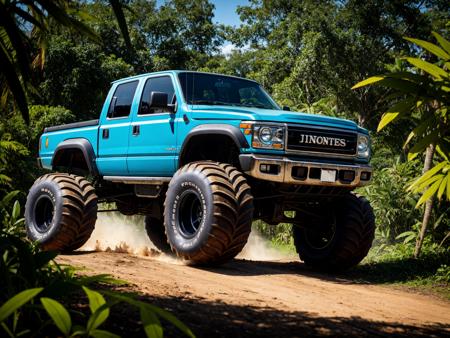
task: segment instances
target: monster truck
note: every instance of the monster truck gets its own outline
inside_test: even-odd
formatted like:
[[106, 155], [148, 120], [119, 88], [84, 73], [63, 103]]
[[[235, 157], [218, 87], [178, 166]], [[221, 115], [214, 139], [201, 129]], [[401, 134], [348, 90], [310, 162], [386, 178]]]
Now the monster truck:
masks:
[[126, 215], [145, 214], [145, 225], [149, 238], [161, 251], [173, 253], [193, 264], [218, 264], [230, 260], [242, 250], [250, 234], [252, 221], [258, 218], [270, 225], [291, 223], [294, 243], [301, 259], [314, 268], [328, 270], [346, 269], [357, 264], [367, 255], [374, 236], [374, 214], [367, 200], [351, 191], [370, 182], [372, 173], [370, 165], [370, 139], [367, 131], [351, 121], [319, 115], [293, 112], [287, 107], [280, 108], [258, 83], [243, 78], [207, 73], [184, 71], [165, 71], [126, 78], [112, 83], [98, 120], [47, 127], [39, 141], [39, 165], [51, 171], [37, 179], [28, 194], [25, 213], [27, 233], [30, 239], [39, 243], [43, 249], [66, 252], [78, 249], [88, 240], [95, 226], [98, 203], [115, 203], [118, 211]]

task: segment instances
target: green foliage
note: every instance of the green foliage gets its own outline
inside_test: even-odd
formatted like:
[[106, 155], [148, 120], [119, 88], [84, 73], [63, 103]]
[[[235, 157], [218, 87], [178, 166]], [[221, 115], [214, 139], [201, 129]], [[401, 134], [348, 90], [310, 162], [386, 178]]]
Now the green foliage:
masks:
[[384, 234], [388, 243], [392, 243], [397, 236], [411, 229], [416, 223], [420, 222], [421, 216], [420, 211], [414, 208], [417, 201], [417, 197], [407, 193], [407, 187], [411, 180], [417, 173], [419, 169], [415, 163], [406, 162], [402, 163], [398, 161], [392, 165], [374, 172], [373, 180], [370, 185], [360, 189], [359, 192], [368, 198], [374, 210], [377, 229]]
[[372, 248], [367, 257], [362, 263], [348, 275], [368, 282], [377, 283], [396, 283], [409, 286], [418, 287], [422, 289], [429, 289], [435, 292], [442, 293], [445, 297], [450, 298], [450, 282], [449, 275], [450, 255], [449, 248], [441, 247], [427, 239], [423, 248], [423, 252], [420, 258], [416, 259], [412, 257], [415, 247], [414, 243], [398, 243], [380, 248], [378, 245]]
[[275, 246], [282, 245], [293, 245], [292, 230], [292, 225], [287, 223], [282, 223], [275, 226], [268, 224], [261, 220], [255, 220], [252, 225], [254, 230], [262, 234], [266, 238], [270, 240]]
[[436, 195], [440, 200], [443, 196], [450, 201], [450, 103], [450, 57], [450, 50], [446, 50], [450, 43], [440, 35], [434, 32], [440, 46], [418, 39], [407, 39], [438, 57], [436, 65], [422, 59], [409, 57], [405, 58], [414, 68], [406, 72], [395, 72], [380, 76], [374, 76], [355, 85], [352, 89], [357, 89], [369, 85], [381, 85], [393, 89], [395, 94], [400, 98], [392, 107], [388, 109], [379, 122], [378, 131], [390, 124], [403, 118], [412, 119], [418, 115], [419, 119], [416, 126], [410, 133], [405, 142], [406, 147], [413, 139], [415, 143], [409, 150], [408, 159], [412, 160], [422, 153], [431, 144], [435, 145], [441, 160], [434, 168], [425, 173], [410, 186], [410, 191], [423, 193], [417, 203], [418, 207], [431, 197]]
[[450, 266], [445, 264], [443, 264], [437, 269], [436, 274], [436, 276], [435, 277], [437, 282], [442, 282], [448, 284], [450, 284]]
[[[109, 301], [99, 292], [93, 290], [87, 286], [94, 284], [124, 284], [108, 275], [100, 275], [77, 277], [73, 268], [59, 265], [52, 260], [57, 256], [55, 252], [42, 252], [24, 238], [23, 227], [16, 228], [23, 223], [20, 205], [17, 201], [13, 202], [19, 192], [12, 192], [5, 195], [0, 202], [0, 215], [2, 216], [0, 230], [0, 274], [2, 278], [0, 286], [0, 330], [12, 337], [22, 335], [47, 335], [53, 324], [66, 337], [88, 336], [93, 337], [118, 337], [112, 333], [99, 328], [107, 322], [111, 309], [119, 303], [126, 303], [139, 308], [144, 331], [148, 337], [162, 337], [163, 327], [159, 319], [162, 318], [177, 327], [185, 334], [190, 337], [194, 336], [186, 326], [168, 312], [146, 303], [115, 292], [106, 292]], [[90, 314], [83, 326], [77, 321], [73, 320], [68, 309], [54, 298], [67, 300], [70, 295], [77, 294], [81, 288], [86, 295], [89, 303]], [[39, 294], [42, 296], [40, 300], [42, 308], [37, 305], [25, 306]], [[53, 323], [46, 321], [43, 311], [51, 318]]]
[[[163, 328], [161, 322], [158, 317], [160, 317], [177, 327], [183, 334], [189, 337], [195, 337], [191, 330], [168, 312], [141, 301], [136, 300], [129, 296], [122, 295], [114, 292], [105, 292], [111, 300], [107, 302], [102, 294], [87, 287], [83, 286], [82, 289], [87, 296], [89, 302], [90, 314], [83, 326], [73, 321], [70, 313], [63, 304], [56, 300], [48, 297], [41, 297], [40, 301], [44, 310], [51, 320], [32, 331], [30, 326], [26, 324], [22, 326], [19, 320], [25, 312], [24, 306], [44, 291], [44, 288], [35, 288], [22, 291], [6, 301], [0, 308], [0, 325], [7, 334], [12, 337], [17, 336], [23, 336], [31, 333], [35, 336], [39, 334], [44, 334], [50, 330], [53, 325], [66, 337], [77, 337], [81, 336], [90, 337], [120, 337], [114, 333], [98, 328], [106, 322], [110, 314], [110, 309], [121, 303], [126, 303], [138, 308], [140, 312], [140, 316], [146, 336], [150, 338], [154, 338], [163, 337]], [[40, 308], [34, 307], [35, 315], [41, 316], [42, 312]], [[7, 320], [12, 316], [12, 320]]]

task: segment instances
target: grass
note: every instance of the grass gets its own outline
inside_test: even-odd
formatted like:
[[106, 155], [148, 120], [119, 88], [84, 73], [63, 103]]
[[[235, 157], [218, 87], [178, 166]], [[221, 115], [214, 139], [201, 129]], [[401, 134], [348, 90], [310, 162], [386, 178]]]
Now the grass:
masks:
[[421, 256], [417, 259], [413, 258], [414, 244], [408, 244], [399, 243], [391, 245], [383, 245], [373, 247], [364, 261], [348, 274], [355, 278], [372, 283], [381, 284], [389, 284], [408, 287], [417, 290], [441, 295], [450, 300], [450, 249], [439, 247], [434, 244], [428, 244], [423, 247]]

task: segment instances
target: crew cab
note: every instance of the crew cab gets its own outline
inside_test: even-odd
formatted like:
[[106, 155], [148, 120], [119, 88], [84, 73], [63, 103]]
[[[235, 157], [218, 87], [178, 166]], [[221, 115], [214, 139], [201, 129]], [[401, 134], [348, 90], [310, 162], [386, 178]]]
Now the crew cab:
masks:
[[40, 139], [38, 164], [50, 172], [36, 180], [28, 195], [25, 214], [28, 236], [47, 250], [70, 251], [82, 247], [94, 229], [98, 202], [115, 203], [117, 210], [127, 215], [145, 214], [145, 227], [152, 242], [163, 252], [176, 255], [195, 264], [214, 264], [224, 262], [236, 256], [246, 244], [253, 219], [261, 219], [269, 224], [290, 223], [293, 228], [294, 243], [301, 259], [313, 267], [330, 270], [349, 268], [366, 257], [374, 236], [374, 216], [369, 202], [351, 191], [369, 183], [373, 172], [370, 165], [370, 138], [367, 131], [351, 121], [321, 115], [290, 111], [288, 107], [280, 107], [256, 81], [231, 76], [187, 71], [165, 71], [130, 77], [113, 82], [98, 120], [46, 127]]

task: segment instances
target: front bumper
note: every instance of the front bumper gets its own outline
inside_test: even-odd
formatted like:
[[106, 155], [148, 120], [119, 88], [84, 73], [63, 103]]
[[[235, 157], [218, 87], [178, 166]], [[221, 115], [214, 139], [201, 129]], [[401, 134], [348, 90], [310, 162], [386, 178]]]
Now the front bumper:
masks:
[[[247, 174], [258, 179], [276, 182], [301, 185], [336, 186], [348, 187], [353, 188], [365, 185], [370, 182], [372, 174], [372, 169], [370, 165], [362, 164], [350, 165], [310, 161], [294, 160], [284, 157], [277, 157], [261, 155], [247, 154], [240, 155], [241, 169]], [[326, 179], [322, 172], [327, 170], [326, 174], [335, 171], [335, 180], [330, 179], [329, 174]]]

